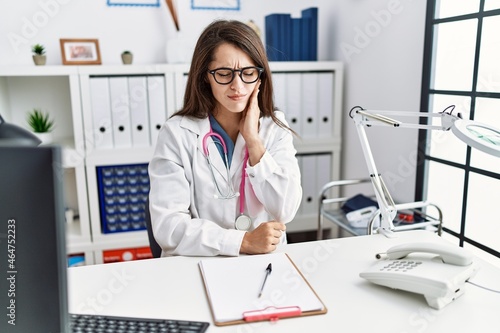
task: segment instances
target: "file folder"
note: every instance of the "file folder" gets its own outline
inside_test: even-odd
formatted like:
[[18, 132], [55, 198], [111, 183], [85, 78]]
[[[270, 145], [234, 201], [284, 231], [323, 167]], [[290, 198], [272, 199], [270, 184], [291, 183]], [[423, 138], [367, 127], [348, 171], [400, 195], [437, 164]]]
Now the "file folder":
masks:
[[272, 76], [273, 81], [274, 101], [274, 106], [278, 108], [281, 111], [285, 112], [287, 121], [290, 123], [291, 121], [290, 117], [288, 116], [286, 99], [286, 73], [273, 73]]
[[301, 137], [303, 133], [302, 128], [301, 110], [302, 104], [301, 100], [302, 94], [301, 73], [286, 73], [286, 98], [287, 110], [285, 110], [289, 123], [290, 127]]
[[150, 141], [153, 146], [155, 146], [160, 128], [167, 119], [166, 99], [165, 86], [165, 80], [163, 76], [147, 76], [148, 98], [149, 113], [150, 129]]
[[331, 138], [333, 134], [333, 122], [332, 124], [334, 105], [333, 107], [334, 85], [334, 75], [331, 71], [327, 73], [318, 73], [318, 95], [319, 93], [318, 102], [318, 136], [321, 138]]
[[318, 114], [318, 88], [317, 73], [302, 73], [302, 86], [303, 84], [302, 93], [302, 106], [301, 108], [302, 112], [301, 116], [302, 134], [303, 138], [316, 138], [318, 135], [317, 116]]
[[176, 78], [175, 91], [175, 110], [181, 110], [184, 105], [184, 99], [185, 91], [187, 86], [188, 74], [186, 73], [183, 73], [178, 75]]
[[[324, 185], [332, 180], [332, 154], [326, 153], [324, 154], [318, 154], [316, 158], [316, 186], [315, 193], [319, 193]], [[318, 200], [321, 200], [321, 198], [316, 198], [315, 202], [317, 208], [319, 204]]]
[[111, 106], [109, 91], [109, 83], [108, 78], [100, 77], [96, 77], [94, 78], [90, 78], [89, 83], [90, 96], [93, 131], [93, 145], [95, 149], [104, 149], [113, 147], [112, 125]]
[[317, 199], [319, 191], [317, 184], [317, 155], [302, 155], [302, 168], [301, 172], [302, 176], [302, 186], [303, 190], [302, 207], [302, 214], [313, 214], [317, 213], [318, 205]]
[[149, 123], [148, 110], [148, 97], [146, 77], [137, 76], [139, 77], [128, 77], [129, 91], [129, 97], [131, 120], [132, 146], [137, 147], [146, 147], [150, 145]]
[[129, 95], [127, 77], [111, 77], [109, 80], [110, 89], [111, 111], [113, 127], [113, 133], [114, 147], [126, 148], [132, 146], [131, 126], [130, 116]]
[[[286, 253], [271, 253], [273, 254], [245, 256], [226, 258], [213, 258], [201, 260], [199, 265], [215, 326], [222, 326], [246, 323], [248, 322], [269, 320], [274, 321], [281, 319], [302, 316], [323, 314], [327, 313], [327, 308], [304, 276]], [[258, 297], [265, 275], [265, 270], [270, 262], [273, 268], [266, 281], [262, 296]]]

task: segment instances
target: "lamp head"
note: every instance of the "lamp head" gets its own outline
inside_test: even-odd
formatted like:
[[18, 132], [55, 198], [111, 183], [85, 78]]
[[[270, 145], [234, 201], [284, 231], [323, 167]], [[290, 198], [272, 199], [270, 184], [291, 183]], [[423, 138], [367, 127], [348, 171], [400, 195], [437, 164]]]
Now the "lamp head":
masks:
[[453, 134], [458, 138], [468, 145], [481, 151], [500, 158], [500, 130], [491, 126], [490, 125], [469, 120], [457, 119], [451, 128]]
[[7, 144], [21, 145], [30, 146], [38, 146], [42, 141], [32, 133], [16, 125], [12, 124], [6, 122], [0, 114], [0, 145]]

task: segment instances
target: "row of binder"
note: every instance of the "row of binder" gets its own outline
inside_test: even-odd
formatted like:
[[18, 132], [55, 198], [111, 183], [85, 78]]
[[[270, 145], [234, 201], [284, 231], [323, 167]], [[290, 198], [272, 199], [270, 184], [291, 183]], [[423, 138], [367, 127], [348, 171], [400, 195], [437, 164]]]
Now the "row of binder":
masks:
[[[155, 144], [160, 127], [166, 121], [167, 117], [165, 80], [163, 76], [119, 76], [115, 77], [90, 77], [90, 92], [92, 121], [94, 138], [94, 149], [100, 149], [142, 147], [149, 147]], [[330, 138], [333, 134], [334, 72], [274, 72], [273, 79], [276, 106], [285, 113], [291, 127], [301, 138]], [[177, 100], [182, 100], [180, 95]], [[185, 84], [185, 78], [182, 83]]]
[[265, 17], [265, 26], [266, 48], [267, 56], [270, 61], [317, 61], [318, 21], [318, 7], [312, 7], [302, 10], [302, 18], [292, 18], [290, 14], [280, 13], [270, 14]]
[[154, 145], [160, 128], [167, 118], [165, 80], [163, 76], [118, 76], [114, 77], [90, 77], [90, 91], [91, 109], [94, 140], [94, 148], [99, 149], [141, 147], [146, 147]]
[[308, 154], [306, 155], [297, 155], [299, 166], [301, 170], [301, 182], [303, 193], [302, 201], [296, 216], [318, 214], [319, 194], [323, 186], [331, 180], [332, 176], [332, 154]]
[[334, 91], [334, 72], [301, 72], [303, 73], [289, 72], [286, 73], [278, 72], [272, 74], [273, 80], [273, 86], [275, 97], [275, 104], [277, 108], [284, 111], [290, 126], [300, 137], [309, 139], [314, 138], [331, 138], [333, 133]]

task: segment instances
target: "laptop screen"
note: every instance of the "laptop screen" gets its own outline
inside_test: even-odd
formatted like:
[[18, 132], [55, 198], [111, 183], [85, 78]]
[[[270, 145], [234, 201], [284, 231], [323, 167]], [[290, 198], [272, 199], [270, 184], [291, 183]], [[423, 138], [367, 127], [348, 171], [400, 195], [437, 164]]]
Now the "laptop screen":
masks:
[[0, 307], [2, 311], [0, 323], [0, 332], [68, 332], [68, 322], [66, 268], [65, 232], [63, 187], [63, 172], [60, 148], [46, 146], [38, 147], [16, 146], [5, 146], [0, 144], [0, 268], [2, 273], [0, 293]]

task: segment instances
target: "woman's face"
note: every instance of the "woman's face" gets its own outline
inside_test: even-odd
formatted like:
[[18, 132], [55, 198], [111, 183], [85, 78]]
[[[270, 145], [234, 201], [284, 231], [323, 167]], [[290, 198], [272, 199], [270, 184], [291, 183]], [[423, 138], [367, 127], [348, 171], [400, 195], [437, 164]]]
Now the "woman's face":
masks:
[[[217, 102], [216, 108], [217, 112], [223, 112], [240, 113], [246, 108], [248, 101], [258, 81], [249, 84], [243, 82], [240, 76], [240, 72], [235, 72], [234, 78], [231, 83], [224, 85], [217, 83], [213, 75], [208, 73], [211, 90]], [[209, 65], [209, 70], [213, 70], [221, 68], [227, 68], [237, 70], [247, 67], [255, 66], [255, 64], [247, 54], [233, 45], [225, 43], [216, 48], [214, 54], [214, 60]], [[242, 75], [247, 78], [250, 76], [244, 72]]]

